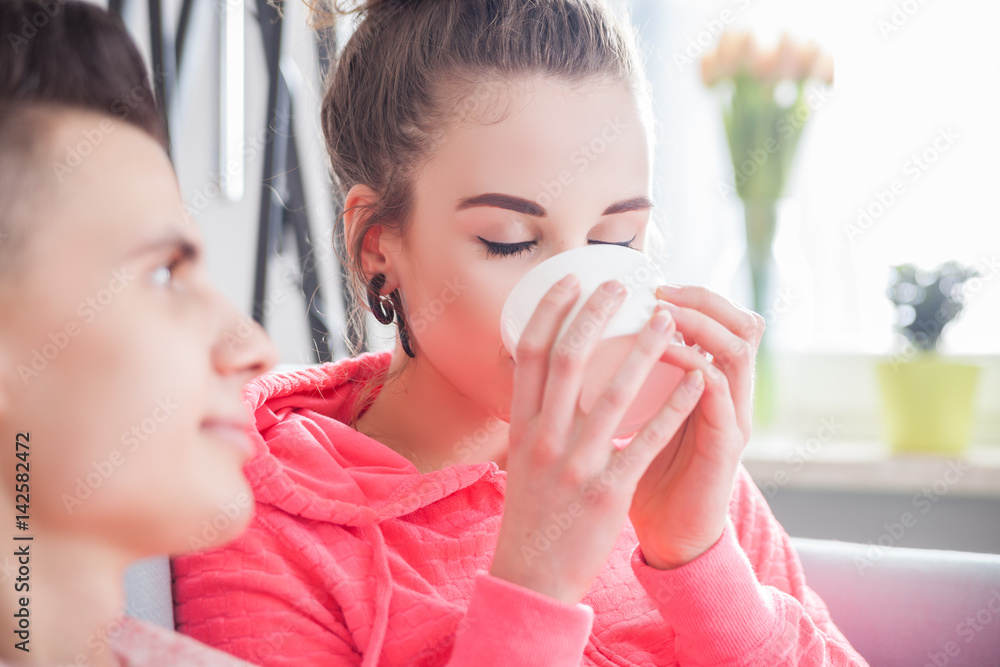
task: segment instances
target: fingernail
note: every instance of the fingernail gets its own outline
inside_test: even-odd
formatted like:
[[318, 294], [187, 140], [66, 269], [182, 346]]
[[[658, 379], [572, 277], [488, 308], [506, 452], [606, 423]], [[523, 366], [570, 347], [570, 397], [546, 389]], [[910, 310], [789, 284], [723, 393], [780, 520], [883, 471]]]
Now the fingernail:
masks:
[[657, 307], [666, 309], [672, 313], [676, 313], [679, 312], [680, 307], [670, 302], [660, 299], [662, 300], [658, 300]]
[[578, 278], [574, 274], [570, 274], [559, 280], [557, 284], [560, 288], [569, 289], [577, 286], [579, 282]]
[[624, 294], [626, 290], [624, 284], [620, 281], [616, 279], [605, 283], [602, 288], [607, 293], [617, 296]]
[[674, 284], [664, 284], [659, 286], [664, 292], [671, 293], [675, 293], [679, 292], [683, 289], [682, 286]]
[[685, 387], [695, 390], [701, 390], [704, 386], [704, 374], [700, 369], [696, 369], [685, 379], [684, 383]]
[[663, 332], [667, 329], [672, 318], [669, 313], [660, 311], [656, 313], [653, 317], [650, 323], [650, 328], [657, 332]]

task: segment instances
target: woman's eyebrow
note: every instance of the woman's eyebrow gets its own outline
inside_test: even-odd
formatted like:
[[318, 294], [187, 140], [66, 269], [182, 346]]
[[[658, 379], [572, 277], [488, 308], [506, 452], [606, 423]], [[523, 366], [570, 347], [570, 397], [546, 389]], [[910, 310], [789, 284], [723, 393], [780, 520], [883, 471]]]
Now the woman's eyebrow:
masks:
[[535, 202], [519, 197], [497, 193], [487, 193], [461, 199], [456, 206], [456, 212], [469, 208], [481, 206], [501, 208], [536, 217], [544, 217], [548, 214], [543, 207]]
[[[486, 193], [460, 199], [456, 207], [457, 211], [479, 206], [483, 206], [501, 208], [536, 217], [544, 217], [548, 214], [545, 209], [537, 203], [520, 197], [498, 193]], [[612, 204], [601, 215], [609, 215], [654, 207], [653, 202], [646, 197], [636, 197]]]
[[649, 209], [654, 207], [654, 203], [647, 197], [636, 197], [631, 199], [621, 201], [611, 205], [604, 211], [602, 215], [609, 215], [637, 210]]

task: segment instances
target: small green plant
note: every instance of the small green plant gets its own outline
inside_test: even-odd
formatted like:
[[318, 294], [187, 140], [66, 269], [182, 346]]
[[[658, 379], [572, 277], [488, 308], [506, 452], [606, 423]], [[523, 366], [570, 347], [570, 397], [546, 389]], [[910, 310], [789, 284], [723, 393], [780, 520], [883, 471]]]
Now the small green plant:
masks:
[[895, 327], [900, 334], [919, 351], [928, 352], [936, 351], [943, 331], [948, 324], [954, 320], [963, 309], [964, 301], [963, 285], [969, 279], [979, 275], [978, 271], [949, 260], [933, 270], [923, 270], [913, 264], [892, 265], [888, 289], [886, 294], [895, 307], [897, 317]]

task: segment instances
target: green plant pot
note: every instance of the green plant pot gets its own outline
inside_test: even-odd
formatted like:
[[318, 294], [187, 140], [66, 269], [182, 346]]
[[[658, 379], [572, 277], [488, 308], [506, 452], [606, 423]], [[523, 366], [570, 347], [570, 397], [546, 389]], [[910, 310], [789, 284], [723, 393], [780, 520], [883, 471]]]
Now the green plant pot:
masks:
[[889, 443], [894, 452], [922, 452], [955, 455], [960, 454], [967, 445], [971, 428], [976, 389], [980, 366], [949, 361], [934, 353], [923, 353], [911, 360], [879, 361], [876, 365], [881, 392], [883, 421]]

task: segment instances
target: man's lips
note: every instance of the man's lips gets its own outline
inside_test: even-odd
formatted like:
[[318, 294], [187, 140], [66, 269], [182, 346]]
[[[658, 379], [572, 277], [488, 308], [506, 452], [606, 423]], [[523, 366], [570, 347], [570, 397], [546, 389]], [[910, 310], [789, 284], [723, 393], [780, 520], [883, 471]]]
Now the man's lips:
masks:
[[227, 441], [242, 452], [249, 458], [254, 452], [250, 437], [250, 430], [251, 426], [246, 420], [219, 418], [209, 418], [202, 423], [203, 430], [220, 439]]

